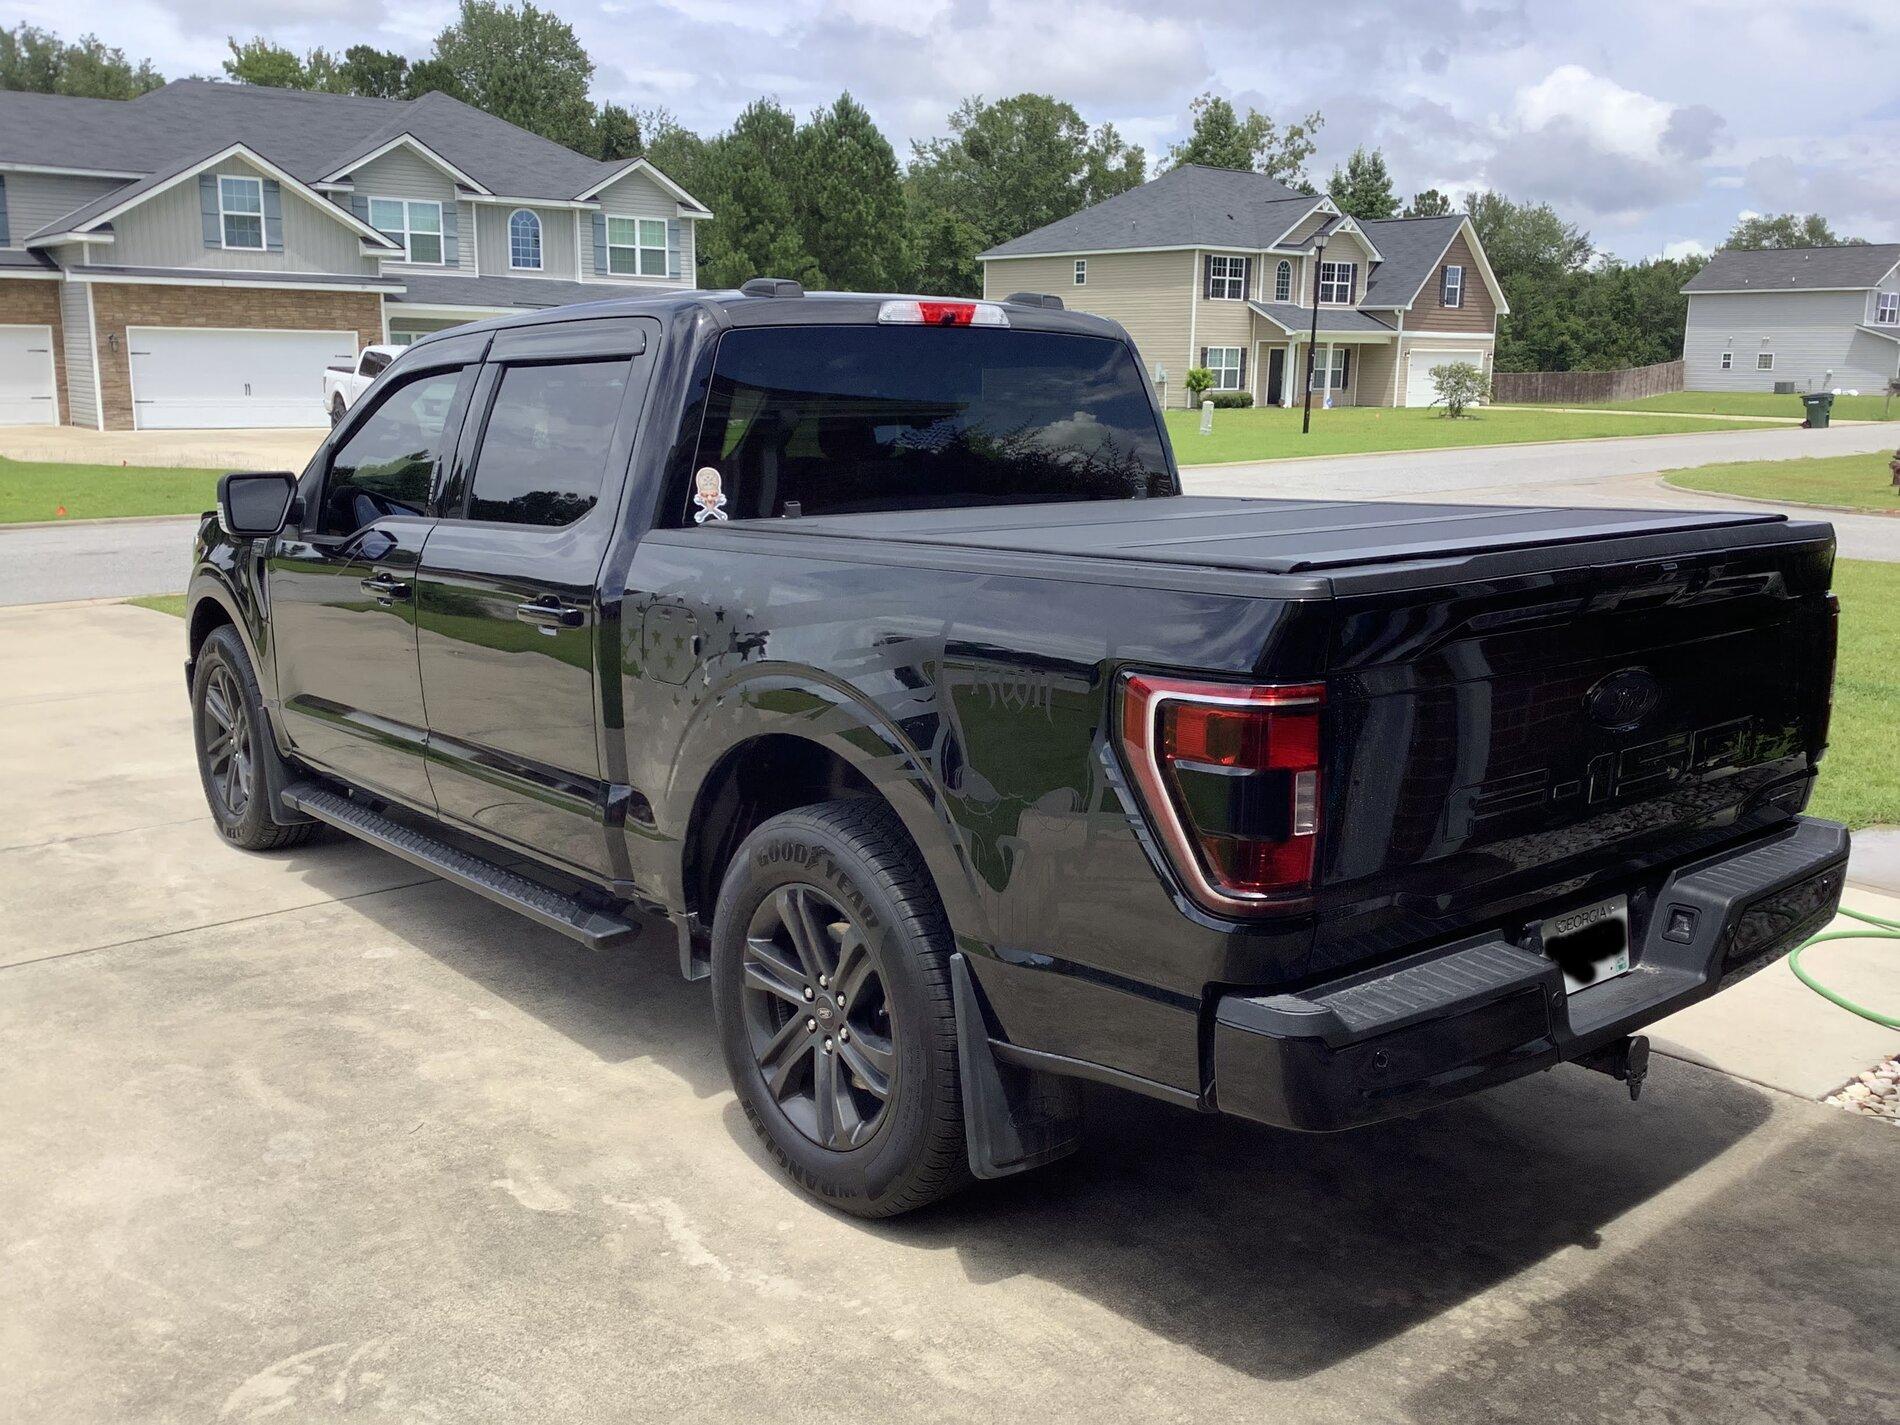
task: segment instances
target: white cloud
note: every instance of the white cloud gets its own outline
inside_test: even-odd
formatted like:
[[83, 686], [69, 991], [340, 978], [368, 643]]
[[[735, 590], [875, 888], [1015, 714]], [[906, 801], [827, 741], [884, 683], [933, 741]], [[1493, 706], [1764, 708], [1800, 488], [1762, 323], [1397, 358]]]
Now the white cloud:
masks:
[[1678, 260], [1691, 257], [1710, 255], [1712, 249], [1699, 239], [1690, 238], [1666, 242], [1657, 256], [1667, 260]]

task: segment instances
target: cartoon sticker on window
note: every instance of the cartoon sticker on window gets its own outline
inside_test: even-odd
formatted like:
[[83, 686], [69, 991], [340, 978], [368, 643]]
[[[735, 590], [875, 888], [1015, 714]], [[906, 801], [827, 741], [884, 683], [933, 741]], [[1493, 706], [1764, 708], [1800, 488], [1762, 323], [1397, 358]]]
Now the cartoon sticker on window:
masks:
[[695, 476], [695, 492], [694, 501], [700, 508], [696, 510], [693, 517], [696, 523], [703, 524], [709, 521], [726, 521], [729, 517], [725, 508], [727, 501], [722, 488], [722, 477], [719, 470], [710, 466], [699, 469]]

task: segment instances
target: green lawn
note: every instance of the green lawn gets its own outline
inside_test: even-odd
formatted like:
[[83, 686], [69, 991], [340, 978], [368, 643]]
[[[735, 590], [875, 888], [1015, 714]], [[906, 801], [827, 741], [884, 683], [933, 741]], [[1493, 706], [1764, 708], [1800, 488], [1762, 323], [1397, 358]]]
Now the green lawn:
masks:
[[[1726, 415], [1780, 416], [1800, 420], [1805, 414], [1798, 396], [1756, 392], [1679, 392], [1623, 402], [1602, 403], [1606, 408], [1660, 413], [1686, 412]], [[1837, 397], [1831, 411], [1833, 418], [1843, 420], [1900, 420], [1900, 398], [1896, 398], [1889, 407], [1885, 397], [1876, 393]]]
[[0, 456], [0, 524], [71, 519], [199, 513], [215, 505], [218, 470], [19, 462]]
[[1844, 560], [1836, 563], [1833, 586], [1842, 603], [1839, 654], [1829, 750], [1824, 760], [1810, 813], [1838, 820], [1856, 828], [1873, 824], [1900, 824], [1900, 623], [1891, 614], [1900, 604], [1900, 564]]
[[131, 604], [181, 618], [186, 615], [186, 594], [163, 594], [133, 598], [125, 601]]
[[1717, 464], [1664, 472], [1665, 481], [1680, 488], [1766, 500], [1884, 511], [1900, 513], [1900, 491], [1893, 486], [1888, 453], [1874, 452], [1845, 456]]
[[1301, 410], [1268, 407], [1214, 411], [1212, 435], [1200, 436], [1198, 411], [1169, 411], [1166, 418], [1178, 462], [1186, 465], [1295, 457], [1705, 431], [1725, 428], [1729, 423], [1667, 415], [1575, 414], [1536, 408], [1490, 407], [1453, 422], [1434, 408], [1344, 408], [1313, 411], [1311, 435], [1301, 435]]

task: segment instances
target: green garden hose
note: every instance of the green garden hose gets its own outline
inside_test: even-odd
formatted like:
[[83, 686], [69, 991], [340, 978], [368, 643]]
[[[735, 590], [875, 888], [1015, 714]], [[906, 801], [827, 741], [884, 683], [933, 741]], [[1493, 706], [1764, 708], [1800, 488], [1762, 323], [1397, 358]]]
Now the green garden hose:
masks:
[[1797, 978], [1810, 989], [1841, 1008], [1889, 1029], [1900, 1029], [1900, 1018], [1880, 1013], [1860, 1005], [1819, 983], [1808, 974], [1801, 964], [1801, 958], [1806, 951], [1824, 942], [1847, 939], [1869, 939], [1900, 940], [1900, 923], [1842, 908], [1839, 915], [1859, 921], [1879, 929], [1834, 931], [1814, 936], [1791, 953], [1787, 963]]

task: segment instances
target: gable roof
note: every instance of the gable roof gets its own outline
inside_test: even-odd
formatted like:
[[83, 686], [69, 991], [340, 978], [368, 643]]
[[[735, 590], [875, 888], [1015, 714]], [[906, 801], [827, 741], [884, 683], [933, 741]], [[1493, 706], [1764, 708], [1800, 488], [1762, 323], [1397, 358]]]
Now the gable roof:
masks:
[[1900, 261], [1900, 244], [1857, 244], [1829, 247], [1747, 250], [1722, 248], [1680, 289], [1684, 293], [1868, 289], [1876, 286]]
[[1121, 250], [1202, 247], [1259, 250], [1271, 247], [1324, 198], [1305, 194], [1258, 173], [1185, 164], [1170, 169], [1153, 180], [983, 252], [979, 259]]
[[238, 142], [307, 186], [317, 183], [405, 136], [492, 193], [522, 199], [572, 200], [630, 168], [628, 162], [596, 160], [438, 92], [411, 101], [376, 99], [200, 80], [178, 80], [131, 101], [82, 99], [15, 92], [0, 93], [0, 161], [69, 170], [154, 175], [176, 168], [213, 146]]
[[231, 143], [208, 153], [196, 155], [130, 184], [109, 191], [36, 231], [25, 240], [29, 244], [42, 244], [67, 235], [79, 235], [98, 230], [119, 213], [210, 168], [230, 157], [242, 158], [341, 225], [347, 227], [363, 241], [390, 251], [400, 251], [400, 245], [360, 220], [340, 205], [331, 203], [293, 175], [259, 155], [242, 143]]
[[1359, 305], [1370, 307], [1407, 307], [1438, 267], [1441, 258], [1467, 220], [1458, 214], [1431, 218], [1368, 220], [1363, 224], [1385, 258], [1370, 276]]

